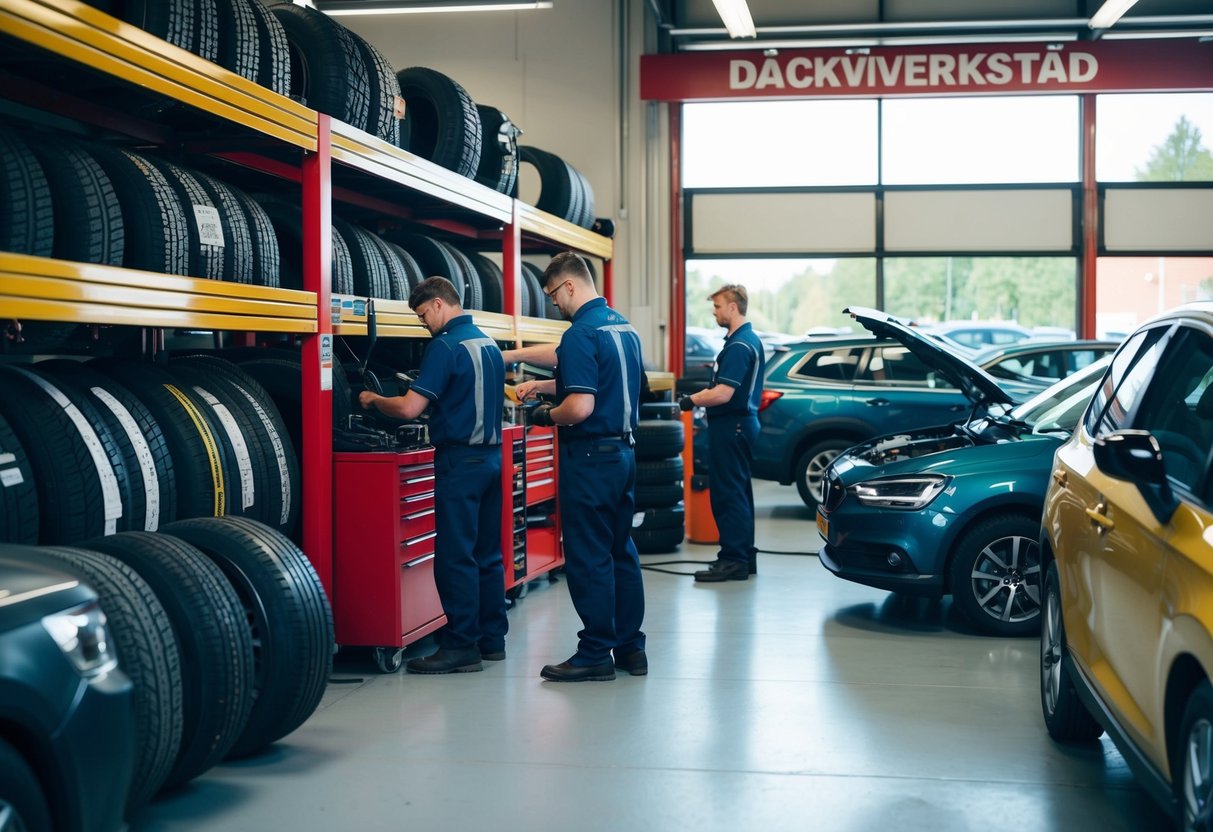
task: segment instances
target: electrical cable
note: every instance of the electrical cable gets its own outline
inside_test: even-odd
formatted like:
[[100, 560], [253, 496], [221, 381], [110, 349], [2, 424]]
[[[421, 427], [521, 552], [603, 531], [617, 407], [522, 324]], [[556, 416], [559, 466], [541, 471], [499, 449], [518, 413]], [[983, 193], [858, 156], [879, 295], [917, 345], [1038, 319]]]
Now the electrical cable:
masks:
[[760, 553], [778, 555], [799, 556], [818, 557], [818, 552], [796, 551], [775, 550], [761, 549], [756, 549]]

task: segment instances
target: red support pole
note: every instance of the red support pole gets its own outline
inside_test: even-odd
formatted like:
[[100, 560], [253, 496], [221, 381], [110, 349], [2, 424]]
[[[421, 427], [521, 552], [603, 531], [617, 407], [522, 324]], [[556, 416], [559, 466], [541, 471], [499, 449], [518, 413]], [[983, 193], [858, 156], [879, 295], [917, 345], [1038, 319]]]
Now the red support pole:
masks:
[[614, 308], [614, 286], [613, 263], [613, 259], [606, 259], [603, 263], [603, 295], [608, 305]]
[[1083, 188], [1081, 274], [1079, 297], [1080, 310], [1079, 338], [1096, 338], [1096, 319], [1098, 247], [1099, 234], [1098, 229], [1099, 211], [1098, 192], [1095, 170], [1096, 120], [1095, 94], [1081, 95], [1082, 153], [1082, 184]]
[[314, 566], [331, 600], [333, 596], [333, 546], [332, 374], [334, 369], [331, 300], [331, 149], [330, 116], [319, 114], [317, 152], [305, 154], [302, 167], [303, 227], [303, 289], [316, 293], [318, 332], [304, 337], [302, 353], [302, 515], [302, 534], [303, 550]]
[[670, 291], [669, 356], [668, 367], [675, 377], [681, 377], [684, 371], [686, 303], [685, 278], [685, 264], [683, 255], [682, 198], [680, 162], [681, 158], [681, 103], [670, 103], [669, 108], [670, 161], [670, 208], [671, 212], [670, 229]]
[[522, 315], [521, 292], [521, 225], [519, 219], [518, 204], [516, 200], [512, 202], [511, 222], [503, 230], [503, 262], [502, 266], [504, 281], [504, 311], [506, 315], [518, 316]]

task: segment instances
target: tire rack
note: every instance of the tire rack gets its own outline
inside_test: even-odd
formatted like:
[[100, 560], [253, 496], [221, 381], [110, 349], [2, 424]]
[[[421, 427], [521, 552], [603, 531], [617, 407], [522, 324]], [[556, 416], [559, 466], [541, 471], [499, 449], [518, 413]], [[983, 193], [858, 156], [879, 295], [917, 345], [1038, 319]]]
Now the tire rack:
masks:
[[[438, 231], [477, 248], [502, 252], [505, 314], [474, 312], [474, 320], [494, 339], [515, 344], [557, 342], [567, 323], [521, 317], [521, 254], [569, 249], [603, 259], [602, 291], [609, 303], [613, 294], [612, 241], [473, 182], [272, 91], [76, 0], [7, 0], [0, 8], [0, 33], [103, 75], [182, 103], [257, 137], [255, 144], [303, 152], [298, 166], [244, 147], [202, 142], [185, 143], [186, 150], [298, 183], [302, 189], [304, 274], [302, 291], [228, 283], [0, 252], [0, 318], [253, 332], [290, 332], [303, 337], [303, 495], [302, 546], [333, 599], [333, 466], [331, 410], [332, 336], [366, 334], [366, 316], [356, 299], [331, 295], [331, 208], [334, 200]], [[163, 143], [172, 132], [6, 73], [3, 98], [124, 133], [142, 144]], [[429, 337], [405, 303], [376, 299], [380, 337]], [[350, 174], [378, 184], [375, 196], [347, 184]], [[542, 572], [563, 563], [557, 536], [546, 530], [556, 550]], [[410, 202], [441, 206], [443, 210], [416, 211]]]

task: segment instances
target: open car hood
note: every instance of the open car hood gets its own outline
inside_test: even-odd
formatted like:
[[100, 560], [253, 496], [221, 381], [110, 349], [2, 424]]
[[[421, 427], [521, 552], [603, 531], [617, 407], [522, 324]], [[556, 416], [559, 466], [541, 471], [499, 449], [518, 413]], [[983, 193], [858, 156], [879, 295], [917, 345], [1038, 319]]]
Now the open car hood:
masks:
[[1011, 404], [1015, 400], [991, 376], [975, 364], [945, 347], [938, 341], [882, 311], [864, 307], [851, 306], [843, 310], [876, 336], [892, 339], [902, 344], [928, 366], [937, 370], [975, 404]]

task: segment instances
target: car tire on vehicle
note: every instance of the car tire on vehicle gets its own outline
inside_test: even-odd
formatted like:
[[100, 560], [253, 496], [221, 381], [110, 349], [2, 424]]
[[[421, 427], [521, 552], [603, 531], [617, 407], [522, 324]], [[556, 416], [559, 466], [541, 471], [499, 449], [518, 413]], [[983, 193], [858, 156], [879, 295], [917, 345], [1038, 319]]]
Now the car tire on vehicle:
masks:
[[1025, 636], [1038, 633], [1040, 625], [1040, 582], [1039, 523], [1022, 514], [1004, 514], [985, 519], [964, 533], [953, 548], [949, 568], [949, 584], [954, 603], [971, 623], [983, 631], [1000, 636]]
[[[1179, 735], [1180, 743], [1174, 751], [1174, 762], [1172, 766], [1173, 787], [1180, 813], [1179, 828], [1184, 830], [1207, 829], [1213, 804], [1213, 714], [1213, 685], [1206, 679], [1197, 686], [1189, 698], [1185, 707]], [[1197, 764], [1199, 770], [1193, 770], [1193, 763]]]
[[798, 492], [805, 505], [809, 508], [815, 510], [819, 503], [825, 470], [840, 453], [854, 444], [852, 440], [844, 438], [827, 438], [814, 444], [801, 454], [796, 463], [794, 475]]
[[1042, 715], [1048, 732], [1053, 739], [1062, 742], [1089, 741], [1098, 738], [1103, 732], [1102, 726], [1095, 720], [1081, 700], [1063, 661], [1067, 649], [1061, 607], [1059, 578], [1056, 563], [1049, 566], [1044, 582], [1040, 650], [1040, 679]]
[[48, 804], [36, 774], [18, 751], [5, 740], [0, 739], [0, 821], [5, 829], [15, 829], [24, 832], [51, 832], [53, 826]]

